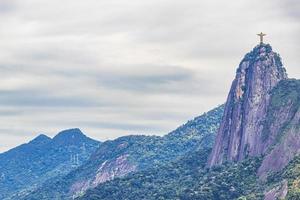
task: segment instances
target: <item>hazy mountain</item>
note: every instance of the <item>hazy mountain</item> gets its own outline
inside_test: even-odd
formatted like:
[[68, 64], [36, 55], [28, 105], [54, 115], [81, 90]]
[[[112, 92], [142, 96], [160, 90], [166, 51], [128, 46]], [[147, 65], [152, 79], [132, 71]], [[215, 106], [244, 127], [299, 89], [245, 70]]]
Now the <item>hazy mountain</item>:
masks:
[[19, 195], [25, 194], [32, 190], [34, 190], [47, 180], [51, 178], [64, 175], [76, 168], [86, 161], [90, 156], [98, 147], [100, 143], [87, 137], [78, 129], [69, 129], [61, 132], [52, 139], [42, 134], [37, 137], [28, 143], [19, 146], [6, 152], [0, 154], [0, 199], [19, 199]]
[[101, 144], [99, 148], [91, 157], [88, 162], [77, 169], [71, 172], [67, 175], [57, 180], [53, 179], [23, 199], [66, 199], [83, 195], [87, 189], [93, 188], [102, 183], [116, 178], [121, 177], [133, 172], [142, 171], [167, 163], [189, 153], [192, 153], [200, 148], [206, 150], [211, 149], [215, 136], [217, 130], [223, 114], [223, 105], [190, 121], [164, 137], [152, 136], [125, 136], [112, 141], [107, 141]]

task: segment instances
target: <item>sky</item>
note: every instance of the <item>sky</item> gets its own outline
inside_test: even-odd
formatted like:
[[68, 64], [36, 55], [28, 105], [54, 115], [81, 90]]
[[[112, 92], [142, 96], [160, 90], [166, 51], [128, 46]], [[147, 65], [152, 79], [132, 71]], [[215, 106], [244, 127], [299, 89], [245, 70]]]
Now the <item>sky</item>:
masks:
[[0, 152], [29, 141], [42, 132], [52, 137], [60, 131], [69, 128], [78, 127], [88, 136], [102, 141], [130, 134], [164, 135], [189, 120], [225, 102], [236, 69], [243, 56], [258, 44], [259, 38], [255, 35], [262, 31], [266, 33], [265, 42], [271, 44], [274, 50], [280, 54], [290, 77], [300, 79], [300, 0], [233, 0], [229, 1], [219, 0], [150, 0], [101, 0], [0, 0], [0, 148]]

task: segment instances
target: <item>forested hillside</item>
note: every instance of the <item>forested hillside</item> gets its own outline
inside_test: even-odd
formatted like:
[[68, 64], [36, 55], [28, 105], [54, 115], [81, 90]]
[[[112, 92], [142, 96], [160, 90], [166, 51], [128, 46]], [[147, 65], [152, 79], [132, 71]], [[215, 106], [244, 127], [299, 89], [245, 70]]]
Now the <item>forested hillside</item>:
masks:
[[188, 122], [172, 132], [163, 137], [155, 136], [125, 136], [111, 141], [107, 141], [102, 144], [91, 157], [87, 163], [74, 170], [67, 175], [57, 179], [52, 179], [47, 182], [41, 187], [24, 197], [24, 199], [32, 200], [49, 199], [70, 199], [84, 194], [88, 189], [96, 187], [100, 184], [118, 177], [122, 177], [133, 172], [144, 171], [150, 168], [160, 167], [170, 162], [178, 159], [188, 154], [192, 154], [200, 149], [207, 155], [213, 144], [216, 133], [223, 115], [224, 106], [220, 106]]

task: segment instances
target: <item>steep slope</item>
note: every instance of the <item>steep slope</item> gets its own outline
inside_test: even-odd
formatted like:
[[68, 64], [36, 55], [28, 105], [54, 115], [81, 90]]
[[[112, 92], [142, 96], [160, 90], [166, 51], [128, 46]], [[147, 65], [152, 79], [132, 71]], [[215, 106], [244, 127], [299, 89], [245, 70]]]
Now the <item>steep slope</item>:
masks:
[[184, 155], [188, 152], [193, 152], [202, 146], [206, 149], [211, 148], [214, 140], [215, 134], [221, 120], [223, 111], [223, 106], [221, 106], [187, 123], [164, 137], [152, 136], [125, 136], [112, 141], [107, 141], [101, 144], [100, 148], [92, 155], [88, 163], [73, 171], [66, 176], [56, 180], [51, 180], [23, 199], [66, 199], [83, 195], [88, 188], [93, 188], [102, 183], [128, 174], [132, 172], [141, 171], [154, 167], [178, 158]]
[[0, 170], [1, 174], [0, 183], [0, 199], [18, 199], [18, 196], [25, 194], [41, 185], [45, 181], [53, 177], [61, 176], [66, 174], [86, 161], [99, 145], [100, 143], [87, 137], [78, 129], [69, 129], [71, 130], [66, 130], [60, 133], [52, 139], [44, 135], [40, 135], [33, 140], [26, 144], [21, 145], [7, 152], [0, 154]]
[[271, 95], [271, 99], [270, 104], [267, 110], [267, 115], [266, 119], [264, 123], [263, 136], [263, 141], [273, 141], [269, 147], [268, 152], [266, 153], [261, 166], [259, 169], [258, 173], [261, 178], [266, 178], [267, 175], [273, 172], [277, 172], [282, 170], [294, 157], [300, 153], [300, 80], [290, 79], [282, 81], [272, 90]]
[[[273, 52], [270, 45], [261, 44], [256, 47], [243, 59], [237, 71], [236, 77], [232, 84], [225, 107], [225, 111], [214, 147], [207, 165], [210, 167], [221, 164], [227, 161], [240, 161], [250, 157], [262, 157], [262, 162], [256, 173], [260, 180], [265, 182], [275, 173], [282, 172], [294, 158], [300, 154], [300, 80], [288, 79], [279, 55]], [[276, 182], [275, 186], [269, 190], [266, 187], [265, 200], [272, 200], [278, 198], [285, 198], [291, 186], [287, 184], [285, 179], [280, 182]]]
[[[269, 45], [260, 44], [250, 53], [246, 55], [240, 65], [230, 91], [216, 142], [208, 160], [206, 156], [200, 157], [209, 151], [200, 148], [195, 154], [189, 152], [180, 159], [170, 163], [163, 163], [150, 169], [132, 174], [126, 177], [107, 182], [87, 191], [85, 195], [77, 199], [86, 200], [107, 199], [134, 200], [137, 196], [141, 199], [178, 199], [187, 200], [194, 199], [231, 200], [235, 199], [242, 200], [266, 200], [285, 199], [298, 200], [300, 196], [300, 165], [299, 161], [300, 151], [300, 80], [288, 79], [278, 54], [274, 53]], [[202, 167], [205, 160], [210, 168]]]
[[[267, 115], [267, 110], [270, 103], [270, 91], [276, 86], [278, 82], [287, 78], [287, 76], [279, 55], [273, 52], [270, 45], [260, 44], [244, 57], [240, 64], [230, 90], [225, 107], [225, 112], [223, 118], [213, 150], [207, 166], [211, 166], [223, 163], [226, 161], [239, 161], [251, 156], [258, 156], [264, 154], [270, 145], [274, 143], [273, 137], [269, 137], [265, 140], [263, 140], [264, 130], [263, 125]], [[274, 133], [269, 134], [274, 135]]]

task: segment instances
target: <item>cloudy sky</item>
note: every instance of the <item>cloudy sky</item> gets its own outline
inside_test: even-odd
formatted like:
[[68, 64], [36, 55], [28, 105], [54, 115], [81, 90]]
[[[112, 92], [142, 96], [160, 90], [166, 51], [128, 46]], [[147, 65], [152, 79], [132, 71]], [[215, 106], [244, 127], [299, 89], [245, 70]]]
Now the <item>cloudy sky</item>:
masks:
[[280, 53], [290, 77], [300, 78], [300, 24], [300, 0], [243, 0], [233, 0], [229, 1], [219, 0], [153, 0], [149, 1], [138, 0], [0, 0], [0, 136], [1, 140], [0, 152], [25, 142], [41, 132], [53, 137], [60, 130], [79, 126], [88, 136], [101, 140], [112, 139], [125, 134], [165, 134], [190, 119], [224, 102], [236, 69], [242, 57], [258, 43], [257, 33], [262, 31], [267, 33], [266, 41], [272, 45], [274, 50]]

